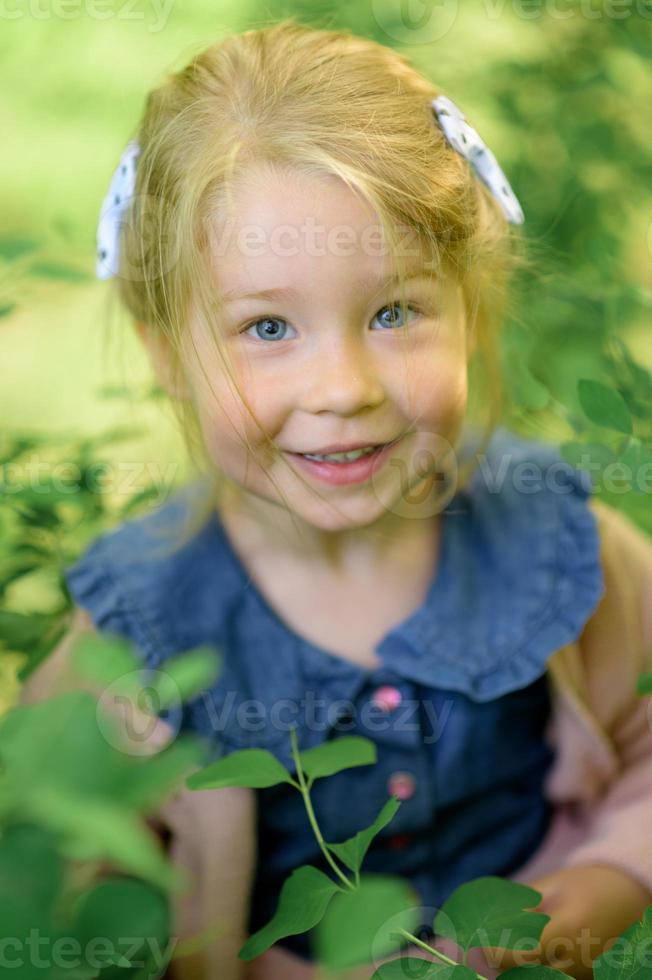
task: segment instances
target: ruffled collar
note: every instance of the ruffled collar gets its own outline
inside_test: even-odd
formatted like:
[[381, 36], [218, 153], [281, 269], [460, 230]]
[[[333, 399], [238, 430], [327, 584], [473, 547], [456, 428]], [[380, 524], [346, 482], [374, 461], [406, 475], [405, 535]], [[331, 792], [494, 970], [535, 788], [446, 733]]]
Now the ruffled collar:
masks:
[[[370, 671], [299, 637], [282, 623], [257, 589], [231, 545], [215, 512], [199, 534], [157, 574], [157, 595], [152, 595], [151, 575], [139, 609], [144, 635], [150, 615], [150, 637], [158, 627], [158, 644], [150, 658], [156, 667], [166, 656], [218, 638], [222, 644], [238, 621], [239, 650], [227, 649], [223, 672], [211, 690], [214, 710], [223, 705], [229, 691], [237, 690], [269, 711], [281, 697], [299, 703], [312, 684], [329, 704], [341, 699], [353, 701], [364, 684], [380, 685], [405, 679], [424, 686], [459, 692], [481, 703], [529, 685], [545, 671], [548, 658], [563, 645], [576, 639], [604, 593], [597, 521], [586, 501], [591, 492], [590, 475], [563, 460], [554, 445], [522, 438], [503, 428], [496, 429], [466, 487], [456, 492], [443, 512], [438, 566], [422, 606], [386, 634], [375, 650], [382, 666]], [[223, 735], [235, 745], [266, 744], [287, 762], [288, 727], [243, 733], [231, 710]], [[182, 593], [184, 616], [168, 620], [160, 630], [171, 588]], [[467, 430], [461, 446], [461, 457], [477, 451], [476, 434]], [[306, 730], [302, 747], [318, 743], [323, 736]], [[183, 501], [183, 493], [162, 509], [168, 511]], [[138, 603], [137, 580], [131, 599]]]

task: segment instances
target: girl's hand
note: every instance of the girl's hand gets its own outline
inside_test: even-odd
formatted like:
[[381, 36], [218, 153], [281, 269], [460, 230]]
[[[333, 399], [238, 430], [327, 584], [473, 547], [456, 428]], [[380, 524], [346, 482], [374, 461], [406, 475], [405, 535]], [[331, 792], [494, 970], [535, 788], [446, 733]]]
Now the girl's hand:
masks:
[[562, 869], [526, 884], [542, 893], [542, 900], [535, 909], [551, 916], [540, 937], [539, 945], [533, 950], [509, 950], [498, 948], [484, 948], [484, 954], [490, 964], [503, 970], [533, 962], [559, 969], [578, 980], [592, 980], [592, 961], [612, 946], [618, 936], [641, 917], [645, 909], [652, 904], [652, 894], [630, 875], [614, 867], [599, 865], [588, 865]]

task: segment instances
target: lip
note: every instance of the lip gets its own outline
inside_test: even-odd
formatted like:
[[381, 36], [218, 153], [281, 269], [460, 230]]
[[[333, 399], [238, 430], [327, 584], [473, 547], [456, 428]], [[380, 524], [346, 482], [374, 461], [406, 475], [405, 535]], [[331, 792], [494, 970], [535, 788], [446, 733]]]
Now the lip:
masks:
[[402, 437], [382, 445], [373, 453], [350, 462], [344, 463], [338, 463], [306, 459], [303, 455], [296, 453], [287, 453], [298, 461], [299, 465], [315, 478], [332, 486], [341, 486], [366, 482], [388, 459], [394, 446], [396, 446]]

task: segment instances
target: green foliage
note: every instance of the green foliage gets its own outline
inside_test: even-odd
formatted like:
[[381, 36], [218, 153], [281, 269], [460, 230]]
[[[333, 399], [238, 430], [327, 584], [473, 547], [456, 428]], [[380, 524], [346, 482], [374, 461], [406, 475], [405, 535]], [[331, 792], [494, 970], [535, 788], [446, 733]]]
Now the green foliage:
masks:
[[187, 779], [188, 789], [197, 790], [230, 786], [241, 786], [253, 788], [264, 788], [283, 782], [293, 783], [291, 776], [285, 767], [267, 750], [255, 749], [246, 749], [229, 755], [211, 764]]
[[637, 693], [640, 695], [652, 694], [652, 673], [640, 674], [637, 680]]
[[[166, 895], [139, 879], [114, 877], [106, 880], [80, 898], [77, 907], [76, 931], [84, 947], [88, 947], [96, 937], [101, 936], [109, 939], [105, 965], [115, 964], [119, 968], [129, 967], [134, 960], [146, 961], [151, 955], [149, 946], [155, 941], [161, 950], [167, 946], [171, 926], [170, 911]], [[129, 959], [120, 952], [120, 942], [124, 936], [134, 936], [143, 941], [130, 950]], [[116, 971], [109, 971], [117, 976], [122, 975]], [[103, 971], [102, 976], [110, 976]]]
[[617, 430], [628, 435], [632, 434], [632, 419], [626, 404], [619, 392], [599, 382], [588, 379], [580, 378], [578, 382], [578, 395], [581, 406], [589, 420], [600, 426]]
[[[461, 885], [445, 903], [435, 918], [434, 926], [436, 933], [452, 939], [465, 951], [475, 947], [499, 947], [513, 949], [525, 939], [530, 940], [534, 949], [545, 925], [551, 916], [526, 910], [537, 906], [541, 899], [541, 894], [530, 887], [493, 876], [486, 876]], [[507, 928], [510, 939], [505, 943], [504, 932]]]
[[326, 874], [311, 866], [301, 866], [293, 872], [283, 884], [276, 913], [266, 925], [248, 939], [239, 952], [239, 959], [250, 960], [260, 955], [282, 937], [304, 932], [321, 920], [331, 899], [340, 888]]
[[329, 843], [328, 846], [335, 856], [341, 860], [349, 869], [355, 872], [359, 871], [363, 860], [373, 839], [393, 818], [400, 806], [400, 801], [395, 797], [391, 797], [384, 805], [373, 823], [368, 827], [342, 843]]
[[189, 700], [212, 684], [220, 668], [221, 659], [213, 646], [203, 646], [166, 660], [164, 670], [158, 671], [156, 676], [149, 681], [151, 696], [157, 706], [157, 710], [163, 710], [182, 701]]
[[397, 940], [402, 940], [404, 931], [411, 932], [419, 926], [418, 896], [406, 880], [395, 876], [370, 874], [361, 876], [358, 886], [353, 891], [339, 892], [328, 905], [316, 931], [315, 944], [318, 960], [330, 968], [337, 969], [368, 962], [372, 948], [375, 957], [385, 956], [396, 949]]
[[121, 750], [120, 727], [116, 718], [87, 691], [74, 691], [36, 703], [13, 708], [0, 723], [0, 756], [4, 765], [0, 773], [0, 823], [35, 822], [58, 834], [63, 854], [91, 860], [109, 859], [131, 873], [137, 874], [161, 887], [168, 887], [175, 879], [138, 817], [141, 810], [159, 804], [201, 757], [196, 739], [179, 738], [151, 759], [132, 755]]
[[629, 927], [616, 941], [613, 946], [594, 961], [593, 968], [595, 980], [647, 980], [652, 971], [652, 957], [650, 951], [652, 947], [652, 906], [648, 906], [640, 921]]
[[[256, 788], [287, 782], [303, 795], [306, 812], [321, 850], [339, 881], [308, 864], [295, 869], [284, 882], [272, 920], [247, 939], [238, 956], [246, 962], [261, 955], [281, 938], [312, 930], [317, 960], [333, 971], [391, 955], [400, 943], [411, 942], [431, 953], [435, 961], [403, 955], [378, 967], [370, 980], [398, 980], [404, 978], [483, 980], [465, 961], [471, 949], [515, 949], [536, 948], [550, 916], [536, 910], [543, 895], [527, 885], [494, 876], [481, 877], [457, 887], [437, 913], [432, 924], [433, 934], [452, 940], [462, 954], [463, 962], [457, 962], [412, 934], [420, 918], [419, 896], [404, 878], [379, 874], [359, 874], [362, 862], [374, 837], [390, 822], [401, 804], [394, 796], [389, 799], [371, 825], [341, 844], [326, 843], [319, 829], [310, 800], [311, 780], [376, 760], [374, 742], [357, 736], [343, 736], [304, 752], [298, 751], [296, 729], [290, 731], [297, 780], [268, 751], [248, 749], [234, 752], [190, 776], [185, 783], [193, 789], [232, 785]], [[640, 969], [649, 938], [652, 915], [651, 905], [642, 921], [625, 932], [614, 948], [595, 960], [596, 980], [642, 980]], [[553, 968], [531, 963], [500, 974], [511, 980], [550, 980], [568, 975]], [[355, 875], [352, 881], [334, 861], [337, 857]]]
[[345, 736], [322, 744], [314, 748], [301, 752], [299, 757], [302, 770], [312, 780], [331, 775], [347, 768], [375, 763], [377, 758], [377, 752], [375, 744], [366, 738], [355, 736]]
[[[132, 975], [124, 970], [136, 964], [141, 979], [158, 977], [169, 956], [168, 940], [170, 928], [169, 905], [165, 893], [146, 882], [124, 877], [112, 876], [94, 886], [81, 890], [74, 886], [58, 848], [56, 837], [42, 827], [15, 823], [5, 828], [0, 838], [0, 915], [4, 937], [12, 942], [6, 947], [7, 958], [12, 964], [11, 975], [19, 980], [85, 980], [100, 975], [105, 980]], [[111, 964], [121, 967], [119, 974], [110, 969]], [[39, 947], [30, 946], [36, 936]]]
[[[204, 747], [195, 736], [179, 736], [155, 753], [144, 756], [125, 751], [122, 722], [88, 691], [72, 691], [31, 704], [16, 705], [7, 694], [7, 680], [0, 675], [4, 688], [4, 713], [0, 720], [0, 916], [5, 934], [24, 955], [33, 929], [52, 956], [48, 967], [26, 955], [16, 977], [79, 980], [101, 975], [104, 980], [128, 976], [142, 980], [158, 977], [169, 957], [170, 893], [186, 886], [186, 880], [168, 860], [145, 823], [146, 816], [162, 804], [203, 757]], [[128, 725], [134, 708], [153, 717], [152, 708], [184, 700], [213, 680], [220, 665], [215, 651], [204, 647], [173, 659], [170, 673], [158, 670], [153, 698], [141, 684], [141, 663], [131, 645], [117, 637], [96, 633], [78, 637], [69, 660], [79, 679], [111, 692], [126, 708]], [[5, 612], [2, 619], [4, 642], [30, 653], [43, 639], [45, 618]], [[89, 872], [105, 863], [123, 873], [89, 885]], [[55, 955], [58, 941], [66, 944], [67, 956]], [[4, 652], [0, 664], [18, 655]]]

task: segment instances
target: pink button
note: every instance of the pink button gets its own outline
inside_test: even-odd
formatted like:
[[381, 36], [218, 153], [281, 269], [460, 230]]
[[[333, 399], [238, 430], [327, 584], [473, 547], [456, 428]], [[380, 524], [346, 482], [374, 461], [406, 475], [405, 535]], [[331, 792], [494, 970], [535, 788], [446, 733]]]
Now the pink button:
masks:
[[387, 784], [389, 794], [397, 797], [401, 800], [409, 799], [414, 794], [416, 787], [416, 781], [410, 772], [398, 771], [392, 774], [389, 779]]
[[395, 687], [388, 685], [377, 688], [372, 698], [374, 704], [384, 711], [390, 711], [396, 708], [402, 702], [402, 696], [400, 690]]

